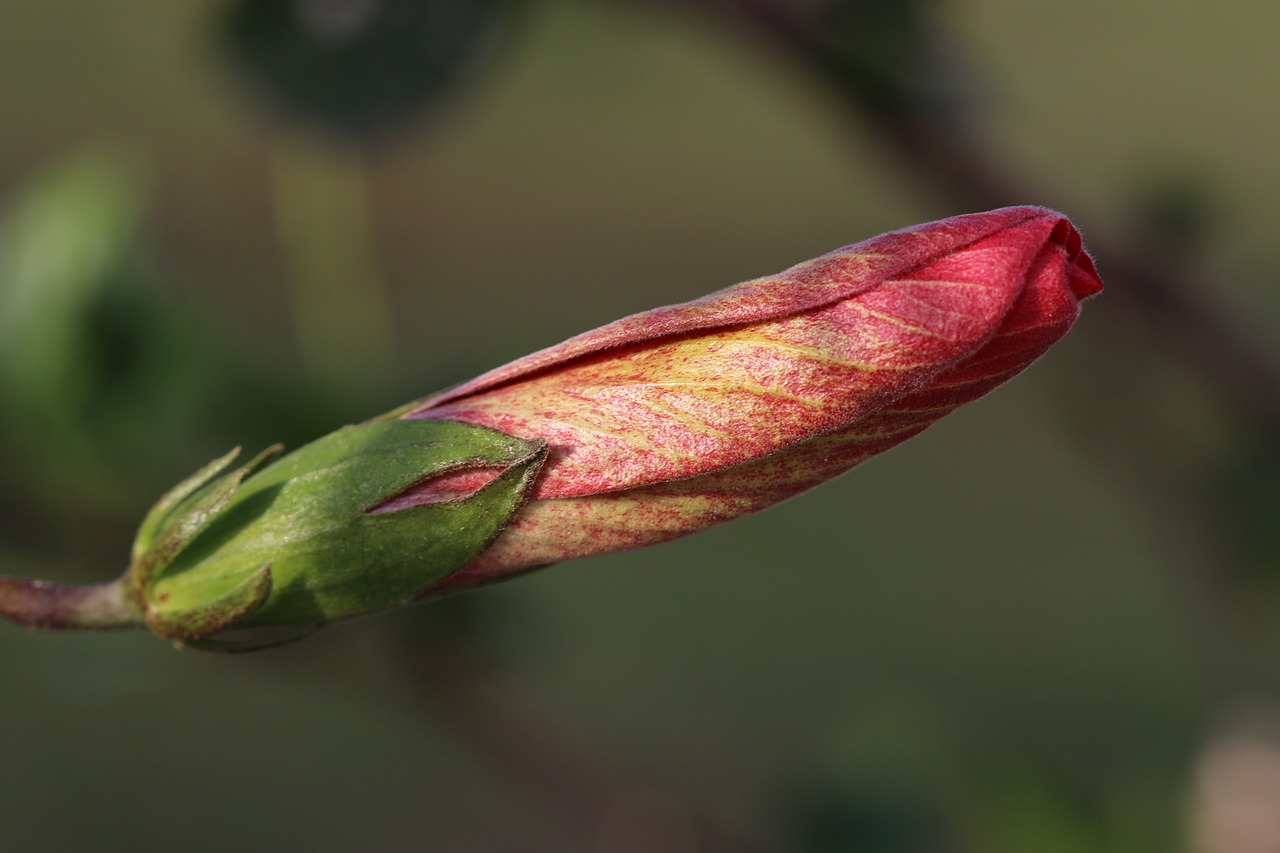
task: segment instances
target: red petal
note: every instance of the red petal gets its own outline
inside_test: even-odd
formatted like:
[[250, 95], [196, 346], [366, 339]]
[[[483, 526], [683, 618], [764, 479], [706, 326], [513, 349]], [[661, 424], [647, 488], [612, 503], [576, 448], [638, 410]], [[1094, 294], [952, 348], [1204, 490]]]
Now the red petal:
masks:
[[[410, 416], [448, 418], [486, 425], [515, 435], [548, 438], [554, 450], [534, 497], [567, 498], [694, 477], [743, 463], [816, 436], [847, 429], [902, 398], [923, 392], [933, 415], [915, 429], [1015, 374], [1064, 332], [1076, 315], [1078, 299], [1101, 287], [1073, 227], [1058, 214], [1038, 208], [1011, 208], [934, 223], [884, 236], [794, 267], [777, 277], [753, 280], [697, 301], [634, 315], [503, 367], [434, 400]], [[994, 351], [984, 351], [1002, 325], [1012, 321], [1019, 332], [1002, 337]], [[982, 366], [970, 363], [971, 375], [953, 370], [981, 353]]]

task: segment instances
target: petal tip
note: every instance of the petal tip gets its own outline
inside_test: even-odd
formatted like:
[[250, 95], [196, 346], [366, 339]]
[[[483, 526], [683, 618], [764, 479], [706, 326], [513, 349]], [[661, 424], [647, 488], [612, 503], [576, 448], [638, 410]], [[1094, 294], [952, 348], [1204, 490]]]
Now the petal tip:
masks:
[[1099, 293], [1105, 288], [1097, 272], [1091, 257], [1086, 253], [1082, 251], [1074, 261], [1070, 283], [1071, 288], [1077, 299], [1082, 301]]
[[1082, 301], [1102, 291], [1104, 287], [1092, 258], [1084, 247], [1082, 238], [1078, 230], [1068, 218], [1059, 214], [1054, 214], [1059, 217], [1049, 239], [1062, 247], [1066, 253], [1069, 265], [1068, 284], [1076, 299]]

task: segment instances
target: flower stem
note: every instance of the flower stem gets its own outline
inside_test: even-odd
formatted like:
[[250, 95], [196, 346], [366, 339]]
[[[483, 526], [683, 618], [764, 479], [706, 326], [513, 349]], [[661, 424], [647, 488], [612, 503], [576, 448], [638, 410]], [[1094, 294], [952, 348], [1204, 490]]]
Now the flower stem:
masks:
[[60, 630], [78, 629], [99, 630], [136, 627], [142, 624], [141, 616], [127, 598], [122, 581], [88, 585], [69, 585], [0, 575], [0, 615], [22, 625], [35, 629]]

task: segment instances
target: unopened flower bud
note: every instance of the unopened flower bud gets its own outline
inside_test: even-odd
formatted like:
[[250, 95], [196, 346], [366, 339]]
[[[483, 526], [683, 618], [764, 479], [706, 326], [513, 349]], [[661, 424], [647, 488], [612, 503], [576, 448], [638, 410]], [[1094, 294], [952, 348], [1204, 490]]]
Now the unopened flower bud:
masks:
[[510, 363], [427, 401], [404, 414], [409, 419], [445, 419], [482, 425], [551, 443], [551, 454], [530, 498], [503, 536], [472, 565], [441, 582], [440, 589], [490, 581], [529, 567], [661, 542], [755, 511], [816, 485], [920, 432], [953, 409], [986, 393], [1024, 369], [1067, 331], [1079, 313], [1079, 302], [1103, 287], [1075, 229], [1063, 215], [1042, 208], [1016, 207], [953, 218], [893, 232], [689, 302], [636, 314]]
[[1103, 287], [1074, 227], [1062, 215], [1040, 208], [1017, 207], [963, 216], [893, 232], [691, 302], [633, 315], [516, 361], [457, 387], [317, 441], [271, 463], [267, 454], [236, 470], [223, 458], [174, 489], [148, 515], [139, 532], [130, 569], [117, 583], [85, 589], [0, 577], [0, 613], [35, 627], [112, 627], [143, 623], [163, 637], [206, 648], [254, 647], [260, 639], [241, 640], [242, 629], [266, 630], [266, 643], [331, 622], [498, 580], [544, 564], [662, 542], [755, 511], [816, 485], [920, 432], [940, 417], [1016, 375], [1066, 333], [1078, 315], [1080, 301]]

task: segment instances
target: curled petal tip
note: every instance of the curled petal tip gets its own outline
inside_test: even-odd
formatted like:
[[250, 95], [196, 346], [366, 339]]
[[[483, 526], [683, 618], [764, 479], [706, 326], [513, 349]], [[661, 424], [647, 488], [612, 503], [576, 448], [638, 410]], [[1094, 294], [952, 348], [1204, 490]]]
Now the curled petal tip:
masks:
[[1070, 220], [1061, 214], [1051, 211], [1047, 211], [1058, 219], [1050, 235], [1050, 240], [1062, 247], [1067, 256], [1068, 266], [1066, 273], [1068, 286], [1077, 299], [1082, 301], [1102, 291], [1104, 286], [1098, 273], [1092, 258], [1084, 246], [1081, 234]]

